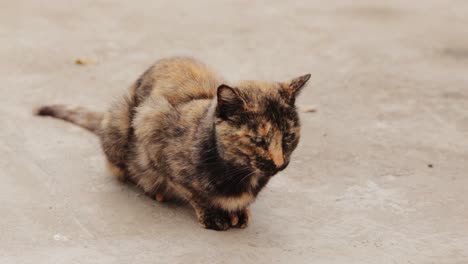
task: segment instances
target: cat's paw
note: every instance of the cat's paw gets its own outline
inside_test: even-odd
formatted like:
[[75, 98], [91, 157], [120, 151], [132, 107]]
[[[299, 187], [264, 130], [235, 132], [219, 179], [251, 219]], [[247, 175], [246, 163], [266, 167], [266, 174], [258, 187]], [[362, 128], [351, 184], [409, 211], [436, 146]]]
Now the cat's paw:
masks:
[[229, 213], [225, 211], [221, 210], [213, 209], [209, 209], [204, 212], [199, 219], [200, 224], [205, 228], [219, 231], [223, 231], [228, 229], [232, 226], [231, 222], [231, 218]]
[[250, 210], [247, 208], [237, 212], [233, 212], [229, 213], [231, 223], [231, 227], [245, 228], [248, 226], [249, 222], [250, 214]]
[[155, 197], [154, 197], [156, 201], [161, 202], [165, 201], [165, 196], [161, 193], [156, 193]]

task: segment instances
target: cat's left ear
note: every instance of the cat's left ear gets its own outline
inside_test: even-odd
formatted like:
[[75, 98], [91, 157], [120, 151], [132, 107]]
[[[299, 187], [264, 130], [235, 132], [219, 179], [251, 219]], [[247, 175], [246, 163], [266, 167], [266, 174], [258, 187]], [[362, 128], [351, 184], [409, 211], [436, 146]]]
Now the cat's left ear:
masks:
[[312, 74], [306, 74], [293, 79], [283, 84], [283, 92], [288, 99], [292, 100], [293, 103], [294, 101], [297, 96], [310, 78]]
[[226, 118], [230, 116], [234, 116], [246, 108], [246, 103], [239, 89], [222, 84], [217, 89], [217, 106], [218, 114], [223, 117]]

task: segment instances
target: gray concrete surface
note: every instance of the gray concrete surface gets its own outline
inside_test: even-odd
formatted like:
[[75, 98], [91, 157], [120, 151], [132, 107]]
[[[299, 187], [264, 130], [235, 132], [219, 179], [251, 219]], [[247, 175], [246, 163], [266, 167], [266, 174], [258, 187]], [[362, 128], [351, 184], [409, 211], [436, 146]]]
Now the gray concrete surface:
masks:
[[[183, 3], [174, 1], [35, 1], [17, 0], [0, 3], [0, 154], [0, 263], [415, 263], [468, 263], [468, 2], [464, 0], [386, 1], [187, 1]], [[193, 212], [187, 207], [156, 203], [135, 190], [114, 181], [105, 170], [97, 139], [88, 132], [60, 121], [33, 117], [30, 109], [43, 103], [64, 103], [102, 110], [156, 59], [171, 55], [193, 55], [210, 64], [230, 79], [265, 79], [284, 80], [310, 71], [314, 76], [299, 101], [300, 105], [317, 105], [318, 113], [303, 114], [303, 139], [290, 167], [272, 180], [252, 207], [253, 221], [249, 229], [218, 232], [199, 229]], [[75, 58], [91, 59], [98, 63], [86, 66], [74, 65]]]

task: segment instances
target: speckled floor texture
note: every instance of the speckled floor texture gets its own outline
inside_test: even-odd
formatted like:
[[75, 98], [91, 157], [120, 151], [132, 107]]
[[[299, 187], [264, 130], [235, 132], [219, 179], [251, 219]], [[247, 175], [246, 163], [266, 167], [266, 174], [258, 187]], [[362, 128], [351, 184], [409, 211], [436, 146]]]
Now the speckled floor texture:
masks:
[[[363, 0], [355, 1], [246, 1], [130, 1], [116, 0], [50, 1], [18, 0], [0, 3], [0, 229], [0, 263], [289, 263], [390, 263], [442, 263], [457, 264], [468, 263], [468, 0], [386, 1]], [[63, 103], [103, 110], [135, 80], [156, 59], [172, 55], [189, 55], [203, 60], [231, 80], [246, 79], [284, 80], [310, 72], [312, 77], [297, 104], [317, 107], [317, 113], [302, 113], [303, 137], [288, 169], [274, 178], [252, 206], [252, 223], [247, 229], [216, 232], [200, 228], [190, 207], [155, 202], [135, 189], [118, 183], [107, 172], [97, 138], [85, 130], [57, 120], [34, 117], [31, 112], [34, 107], [47, 103]], [[75, 59], [89, 60], [92, 64], [76, 65]]]

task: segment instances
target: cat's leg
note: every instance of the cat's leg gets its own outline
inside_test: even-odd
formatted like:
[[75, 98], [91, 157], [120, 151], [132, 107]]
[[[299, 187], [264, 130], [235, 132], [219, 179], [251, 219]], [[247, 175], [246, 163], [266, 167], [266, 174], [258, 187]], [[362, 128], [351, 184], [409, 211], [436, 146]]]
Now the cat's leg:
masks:
[[114, 103], [107, 113], [105, 114], [100, 127], [99, 135], [102, 147], [108, 161], [107, 167], [116, 177], [119, 181], [125, 181], [127, 177], [126, 173], [127, 161], [127, 154], [129, 151], [129, 140], [131, 136], [132, 130], [131, 126], [133, 102], [128, 95]]
[[250, 210], [247, 208], [238, 211], [232, 212], [227, 211], [223, 209], [210, 206], [202, 206], [194, 201], [190, 201], [190, 203], [194, 209], [196, 213], [198, 220], [199, 224], [203, 227], [207, 229], [220, 230], [226, 230], [231, 227], [244, 228], [248, 226], [249, 222], [250, 214]]
[[128, 169], [131, 176], [131, 179], [138, 187], [142, 189], [147, 196], [160, 202], [167, 199], [169, 196], [171, 191], [167, 183], [167, 179], [156, 170], [152, 169], [151, 165], [148, 160], [138, 158], [130, 161], [129, 164]]
[[245, 208], [245, 209], [234, 212], [229, 213], [230, 218], [232, 227], [245, 228], [248, 226], [250, 219], [250, 212], [249, 208]]
[[225, 211], [221, 209], [210, 207], [205, 207], [200, 205], [193, 201], [189, 201], [195, 211], [200, 225], [205, 228], [220, 231], [228, 230], [231, 226], [231, 218], [229, 212]]
[[117, 179], [122, 182], [125, 182], [126, 178], [126, 174], [124, 170], [115, 165], [109, 161], [106, 161], [106, 164], [107, 168], [116, 178]]

